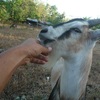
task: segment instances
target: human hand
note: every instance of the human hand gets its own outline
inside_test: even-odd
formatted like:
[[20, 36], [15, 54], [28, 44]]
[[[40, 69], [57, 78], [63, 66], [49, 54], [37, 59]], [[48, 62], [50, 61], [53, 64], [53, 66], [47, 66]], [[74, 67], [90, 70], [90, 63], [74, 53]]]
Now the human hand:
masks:
[[40, 45], [38, 41], [32, 38], [29, 38], [29, 39], [25, 41], [20, 45], [23, 49], [23, 50], [26, 55], [25, 59], [21, 62], [26, 63], [30, 62], [40, 64], [44, 64], [48, 61], [48, 57], [47, 57], [50, 52], [51, 52], [52, 48], [51, 47], [47, 48], [42, 46], [43, 45]]
[[28, 63], [26, 62], [31, 62], [41, 64], [45, 64], [47, 61], [47, 56], [48, 54], [51, 50], [51, 48], [46, 48], [39, 44], [39, 42], [34, 39], [31, 38], [27, 40], [23, 43], [17, 46], [11, 48], [7, 50], [0, 54], [0, 92], [2, 91], [8, 82], [11, 77], [14, 73], [17, 67], [20, 67], [18, 66]]

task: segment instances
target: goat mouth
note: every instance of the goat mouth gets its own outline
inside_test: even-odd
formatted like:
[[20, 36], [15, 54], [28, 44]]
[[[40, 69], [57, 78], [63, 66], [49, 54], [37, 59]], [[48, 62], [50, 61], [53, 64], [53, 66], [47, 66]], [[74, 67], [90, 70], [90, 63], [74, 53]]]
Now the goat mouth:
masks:
[[54, 41], [56, 40], [48, 39], [44, 39], [44, 40], [39, 38], [39, 36], [37, 39], [41, 45], [45, 46], [50, 43]]
[[46, 39], [45, 41], [44, 39], [44, 44], [47, 44], [53, 42], [55, 40]]
[[47, 39], [45, 40], [40, 40], [40, 44], [44, 45], [44, 46], [54, 41], [54, 40]]

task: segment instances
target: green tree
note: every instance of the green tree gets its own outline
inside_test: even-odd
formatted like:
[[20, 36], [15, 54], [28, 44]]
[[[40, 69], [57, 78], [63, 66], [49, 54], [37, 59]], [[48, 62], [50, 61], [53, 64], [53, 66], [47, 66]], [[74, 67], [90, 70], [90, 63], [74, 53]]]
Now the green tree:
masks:
[[13, 21], [24, 21], [26, 18], [28, 14], [28, 10], [27, 1], [29, 0], [12, 0], [12, 9], [11, 13], [12, 11], [11, 16]]
[[0, 21], [4, 21], [8, 20], [9, 16], [9, 14], [6, 9], [6, 2], [2, 0], [1, 2], [0, 0]]
[[36, 12], [37, 8], [36, 3], [32, 0], [30, 0], [27, 2], [28, 6], [28, 13], [27, 17], [32, 18], [37, 18], [37, 10]]
[[40, 2], [37, 2], [36, 7], [36, 13], [37, 19], [44, 21], [46, 20], [46, 12], [47, 14], [44, 3]]
[[14, 22], [18, 22], [25, 21], [27, 17], [34, 17], [35, 16], [35, 12], [34, 8], [35, 10], [35, 5], [33, 1], [34, 0], [9, 0], [5, 2], [7, 2], [6, 9], [8, 13], [9, 11], [10, 17], [8, 18]]
[[1, 1], [0, 2], [0, 19], [1, 21], [5, 20], [5, 21], [9, 19], [10, 20], [14, 22], [20, 22], [25, 21], [27, 17], [31, 18], [35, 18], [42, 21], [47, 21], [52, 23], [55, 24], [59, 23], [63, 21], [65, 17], [65, 15], [63, 14], [58, 13], [57, 8], [56, 6], [51, 6], [48, 4], [46, 5], [42, 2], [38, 0], [3, 0]]
[[49, 4], [46, 5], [47, 11], [47, 21], [52, 22], [50, 23], [56, 24], [64, 21], [65, 16], [64, 12], [63, 14], [58, 13], [57, 8], [54, 4], [54, 6], [50, 6]]

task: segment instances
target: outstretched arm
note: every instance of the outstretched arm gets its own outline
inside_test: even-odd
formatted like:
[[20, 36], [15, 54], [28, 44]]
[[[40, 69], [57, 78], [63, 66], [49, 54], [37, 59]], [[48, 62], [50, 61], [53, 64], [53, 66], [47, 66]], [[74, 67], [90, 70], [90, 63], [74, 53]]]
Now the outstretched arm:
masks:
[[37, 40], [35, 40], [31, 38], [31, 39], [26, 40], [25, 42], [20, 45], [19, 45], [8, 50], [0, 54], [0, 92], [2, 91], [10, 79], [13, 73], [15, 72], [16, 68], [23, 64], [28, 63], [26, 62], [31, 62], [36, 63], [43, 64], [47, 62], [47, 58], [46, 56], [49, 52], [51, 49], [50, 50], [42, 46], [35, 41]]

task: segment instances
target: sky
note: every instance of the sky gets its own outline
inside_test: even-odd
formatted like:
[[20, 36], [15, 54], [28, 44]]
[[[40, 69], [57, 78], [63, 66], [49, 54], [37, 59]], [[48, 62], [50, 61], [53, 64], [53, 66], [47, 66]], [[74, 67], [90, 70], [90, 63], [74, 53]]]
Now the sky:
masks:
[[56, 5], [57, 8], [59, 13], [63, 13], [64, 11], [66, 18], [81, 18], [85, 17], [94, 18], [100, 18], [100, 0], [40, 0], [43, 1], [45, 3], [47, 3], [51, 5]]

